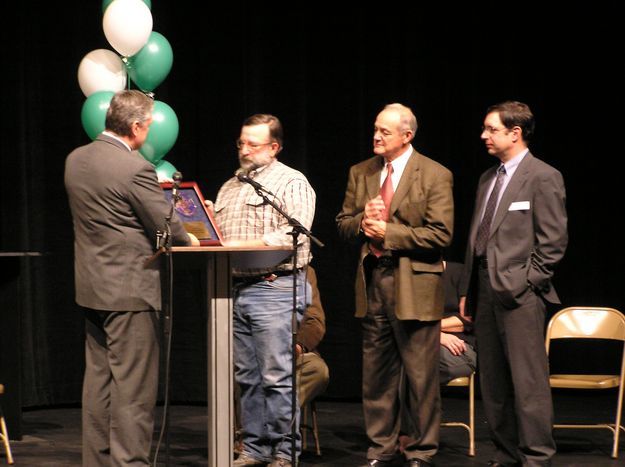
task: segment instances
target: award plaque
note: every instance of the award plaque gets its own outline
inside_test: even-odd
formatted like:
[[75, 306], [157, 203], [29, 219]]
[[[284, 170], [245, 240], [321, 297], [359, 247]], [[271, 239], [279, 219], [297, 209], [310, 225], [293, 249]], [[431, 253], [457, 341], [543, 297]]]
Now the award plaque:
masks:
[[[174, 207], [175, 211], [182, 222], [186, 231], [196, 236], [200, 242], [200, 246], [210, 246], [221, 245], [222, 239], [211, 212], [206, 207], [204, 198], [196, 182], [189, 181], [180, 183], [178, 192], [179, 198]], [[161, 183], [167, 200], [171, 203], [172, 199], [172, 193], [173, 183]]]

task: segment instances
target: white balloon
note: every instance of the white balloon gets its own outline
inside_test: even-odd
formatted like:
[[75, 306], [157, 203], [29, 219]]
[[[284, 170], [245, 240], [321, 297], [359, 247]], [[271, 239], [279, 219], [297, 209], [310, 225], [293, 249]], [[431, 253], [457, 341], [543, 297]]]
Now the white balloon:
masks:
[[98, 91], [111, 91], [116, 92], [125, 88], [127, 81], [127, 71], [122, 59], [115, 52], [105, 49], [97, 49], [86, 54], [79, 64], [78, 71], [78, 80], [80, 88], [86, 97]]
[[114, 0], [108, 7], [105, 12], [103, 18], [103, 27], [106, 38], [112, 47], [120, 54], [127, 57], [136, 54], [147, 42], [152, 31], [153, 23], [152, 15], [148, 6], [141, 0]]

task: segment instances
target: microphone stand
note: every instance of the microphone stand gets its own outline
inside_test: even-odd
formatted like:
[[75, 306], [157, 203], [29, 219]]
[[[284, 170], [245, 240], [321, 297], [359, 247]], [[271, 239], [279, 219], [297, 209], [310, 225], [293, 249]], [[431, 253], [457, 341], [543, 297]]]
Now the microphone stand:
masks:
[[292, 259], [293, 271], [293, 289], [292, 312], [291, 325], [292, 341], [292, 387], [291, 410], [292, 415], [291, 428], [291, 445], [292, 457], [291, 462], [293, 466], [297, 465], [296, 452], [296, 437], [299, 427], [295, 424], [296, 419], [295, 415], [297, 410], [297, 383], [296, 379], [297, 355], [296, 349], [297, 321], [297, 256], [298, 236], [303, 233], [308, 237], [319, 247], [324, 247], [324, 244], [319, 240], [305, 227], [296, 219], [293, 218], [288, 214], [265, 194], [265, 192], [275, 197], [275, 195], [256, 182], [246, 177], [246, 179], [239, 179], [252, 185], [258, 195], [263, 199], [265, 203], [269, 204], [285, 218], [293, 229], [289, 234], [293, 237], [293, 255]]
[[156, 467], [158, 458], [158, 454], [164, 433], [165, 436], [165, 452], [166, 456], [165, 463], [166, 467], [170, 465], [169, 409], [170, 369], [171, 339], [173, 324], [172, 320], [173, 298], [173, 269], [171, 249], [172, 245], [171, 238], [171, 222], [176, 203], [181, 199], [179, 192], [179, 183], [181, 179], [181, 174], [175, 172], [172, 190], [172, 195], [169, 212], [165, 219], [165, 232], [157, 231], [157, 253], [148, 261], [150, 261], [164, 252], [166, 258], [165, 263], [165, 272], [167, 279], [167, 297], [166, 304], [163, 308], [163, 314], [164, 320], [163, 331], [165, 343], [165, 368], [164, 385], [165, 389], [163, 411], [163, 420], [161, 430], [154, 457], [154, 467]]

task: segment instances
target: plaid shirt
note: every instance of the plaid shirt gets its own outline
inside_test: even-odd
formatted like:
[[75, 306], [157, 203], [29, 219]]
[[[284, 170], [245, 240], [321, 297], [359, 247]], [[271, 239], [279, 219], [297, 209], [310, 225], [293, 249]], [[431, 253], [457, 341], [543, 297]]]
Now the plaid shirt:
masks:
[[[224, 183], [217, 196], [214, 208], [216, 222], [225, 240], [249, 240], [262, 239], [265, 244], [271, 246], [293, 246], [293, 237], [288, 233], [293, 230], [285, 217], [260, 197], [252, 186], [233, 177]], [[250, 173], [249, 176], [276, 196], [269, 198], [291, 217], [297, 220], [309, 230], [312, 226], [315, 210], [316, 194], [303, 174], [276, 160], [270, 164]], [[310, 239], [301, 233], [298, 237], [297, 267], [301, 268], [308, 264], [311, 258], [310, 251]], [[267, 269], [256, 269], [234, 270], [234, 276], [247, 276], [263, 274], [277, 270], [292, 270], [292, 259], [290, 258], [277, 266]]]

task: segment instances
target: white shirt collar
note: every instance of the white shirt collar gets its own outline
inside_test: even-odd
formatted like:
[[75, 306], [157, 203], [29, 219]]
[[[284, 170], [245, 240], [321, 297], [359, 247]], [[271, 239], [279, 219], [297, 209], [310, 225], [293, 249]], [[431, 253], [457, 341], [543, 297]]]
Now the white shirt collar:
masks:
[[129, 152], [132, 152], [132, 148], [124, 141], [115, 134], [111, 132], [105, 130], [101, 133], [112, 138], [120, 142], [127, 148]]
[[[399, 156], [391, 162], [393, 169], [392, 180], [394, 189], [396, 189], [400, 179], [406, 166], [409, 159], [413, 151], [413, 148], [410, 144], [406, 151]], [[381, 185], [386, 177], [387, 171], [387, 163], [385, 159], [384, 163], [384, 167], [381, 173], [380, 184]]]
[[521, 152], [508, 161], [504, 164], [503, 164], [506, 170], [506, 174], [510, 177], [515, 171], [518, 166], [530, 150], [527, 148]]

